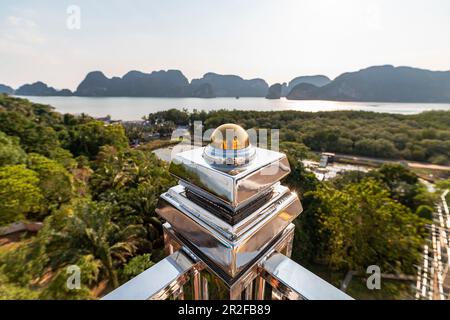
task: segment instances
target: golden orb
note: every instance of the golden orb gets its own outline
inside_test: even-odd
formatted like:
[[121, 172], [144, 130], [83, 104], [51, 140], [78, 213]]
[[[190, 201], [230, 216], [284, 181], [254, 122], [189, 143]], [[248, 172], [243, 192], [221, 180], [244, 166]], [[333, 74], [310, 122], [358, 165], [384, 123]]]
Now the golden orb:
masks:
[[211, 165], [220, 170], [227, 171], [234, 170], [237, 168], [243, 168], [252, 162], [255, 157], [256, 152], [255, 148], [251, 145], [250, 139], [248, 133], [240, 126], [233, 124], [225, 124], [218, 127], [211, 135], [211, 143], [205, 147], [203, 154], [204, 159]]
[[240, 126], [235, 124], [224, 124], [215, 129], [211, 136], [211, 141], [210, 145], [215, 149], [228, 150], [241, 150], [250, 147], [250, 141], [248, 133]]

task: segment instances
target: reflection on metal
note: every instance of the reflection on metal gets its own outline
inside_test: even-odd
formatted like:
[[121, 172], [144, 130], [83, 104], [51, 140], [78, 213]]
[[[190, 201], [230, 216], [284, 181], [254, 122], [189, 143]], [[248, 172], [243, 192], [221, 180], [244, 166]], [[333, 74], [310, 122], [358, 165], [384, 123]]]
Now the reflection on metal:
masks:
[[189, 151], [180, 153], [175, 156], [170, 166], [170, 172], [181, 180], [185, 184], [194, 190], [200, 190], [214, 201], [227, 207], [232, 210], [243, 206], [258, 197], [259, 194], [270, 188], [277, 182], [286, 176], [290, 173], [290, 169], [287, 157], [283, 154], [265, 149], [255, 148], [255, 159], [245, 167], [236, 167], [234, 170], [227, 172], [222, 171], [208, 163], [204, 156], [204, 148], [198, 148]]
[[[171, 173], [180, 179], [179, 184], [161, 195], [156, 211], [166, 222], [163, 227], [167, 258], [110, 294], [104, 299], [188, 299], [201, 300], [214, 299], [237, 300], [293, 299], [348, 299], [349, 297], [289, 259], [291, 254], [295, 227], [292, 222], [304, 210], [297, 195], [279, 182], [291, 171], [286, 155], [280, 153], [255, 147], [251, 145], [244, 130], [234, 125], [227, 125], [219, 128], [212, 136], [212, 142], [209, 146], [179, 153], [170, 166]], [[230, 137], [222, 135], [228, 129], [232, 130]]]
[[215, 129], [211, 135], [211, 139], [210, 146], [216, 149], [225, 149], [241, 150], [250, 147], [250, 141], [248, 133], [241, 127], [237, 125], [233, 124], [224, 124]]
[[423, 264], [418, 266], [416, 284], [416, 300], [450, 300], [450, 213], [446, 198], [450, 190], [446, 190], [441, 196], [433, 214], [433, 220], [432, 224], [428, 226], [429, 234], [427, 244], [424, 245], [423, 256]]
[[120, 288], [112, 292], [103, 298], [103, 300], [138, 300], [161, 299], [167, 299], [172, 295], [180, 297], [183, 291], [183, 285], [188, 282], [196, 264], [194, 261], [182, 252], [178, 251], [169, 256], [151, 268], [142, 273], [135, 278], [121, 286]]
[[[263, 255], [252, 263], [249, 268], [240, 274], [237, 278], [232, 278], [225, 273], [211, 260], [203, 256], [201, 252], [196, 247], [189, 243], [188, 244], [184, 238], [183, 241], [170, 224], [166, 223], [164, 226], [164, 231], [166, 244], [177, 248], [181, 246], [181, 250], [183, 251], [195, 261], [201, 260], [203, 262], [197, 265], [196, 270], [200, 271], [203, 283], [201, 293], [194, 293], [187, 299], [193, 299], [196, 295], [205, 297], [205, 291], [208, 299], [221, 300], [239, 300], [245, 298], [245, 291], [250, 286], [254, 286], [261, 290], [251, 295], [251, 300], [257, 299], [258, 295], [263, 297], [264, 293], [265, 287], [255, 285], [261, 273], [261, 263], [266, 259], [266, 255]], [[280, 252], [284, 254], [289, 251], [294, 234], [295, 227], [291, 223], [282, 233], [278, 239], [270, 245], [266, 253], [267, 254], [276, 252]], [[246, 298], [250, 298], [248, 294]]]
[[211, 142], [205, 149], [204, 147], [203, 155], [207, 163], [218, 169], [226, 172], [231, 171], [250, 164], [255, 159], [255, 148], [250, 143], [250, 139], [248, 133], [243, 128], [233, 124], [226, 124], [217, 128], [211, 135]]
[[[230, 276], [234, 277], [250, 263], [289, 225], [302, 209], [300, 202], [295, 194], [289, 193], [279, 198], [275, 203], [268, 205], [251, 220], [243, 220], [240, 224], [233, 226], [222, 223], [214, 223], [217, 218], [212, 215], [208, 215], [196, 204], [187, 202], [183, 203], [169, 193], [163, 195], [157, 212], [176, 230], [179, 235], [186, 239], [207, 257], [212, 260]], [[178, 192], [184, 192], [180, 188]]]
[[266, 284], [264, 278], [260, 276], [258, 276], [256, 280], [255, 299], [256, 300], [264, 300], [265, 292], [265, 288]]
[[346, 300], [351, 299], [348, 295], [331, 285], [282, 254], [276, 253], [262, 264], [262, 277], [271, 285], [285, 298], [292, 300]]

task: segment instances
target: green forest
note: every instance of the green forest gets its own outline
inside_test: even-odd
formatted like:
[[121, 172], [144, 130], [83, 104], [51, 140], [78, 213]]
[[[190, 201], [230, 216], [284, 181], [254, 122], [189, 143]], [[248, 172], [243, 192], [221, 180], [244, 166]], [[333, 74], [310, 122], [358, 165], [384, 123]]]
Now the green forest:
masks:
[[[42, 222], [44, 227], [37, 233], [28, 233], [16, 240], [0, 246], [0, 299], [96, 299], [142, 272], [163, 258], [162, 221], [154, 214], [158, 196], [177, 182], [169, 175], [167, 164], [157, 159], [151, 150], [165, 143], [151, 142], [147, 145], [131, 146], [130, 142], [150, 131], [163, 132], [180, 125], [190, 125], [200, 119], [208, 129], [230, 121], [246, 128], [281, 128], [281, 149], [288, 154], [292, 172], [284, 182], [299, 193], [305, 210], [295, 222], [297, 227], [292, 258], [301, 264], [322, 266], [330, 270], [364, 270], [369, 265], [378, 265], [387, 273], [414, 274], [425, 239], [426, 230], [437, 194], [429, 193], [415, 174], [400, 164], [386, 164], [367, 173], [349, 172], [327, 182], [320, 182], [304, 168], [301, 160], [309, 156], [311, 151], [329, 151], [448, 164], [450, 157], [450, 112], [429, 112], [418, 115], [406, 116], [357, 112], [250, 112], [236, 111], [192, 112], [173, 110], [147, 115], [147, 127], [129, 129], [120, 123], [106, 124], [86, 115], [59, 114], [51, 107], [0, 94], [0, 228], [19, 221]], [[78, 265], [82, 271], [81, 290], [71, 290], [66, 287], [67, 269], [71, 265]]]
[[[159, 195], [174, 184], [165, 164], [160, 161], [150, 152], [130, 148], [124, 128], [120, 125], [107, 125], [86, 115], [76, 116], [58, 114], [49, 107], [2, 95], [0, 102], [0, 227], [16, 221], [43, 221], [44, 225], [37, 235], [29, 236], [12, 246], [0, 247], [0, 299], [95, 299], [95, 289], [102, 288], [112, 289], [148, 268], [161, 257], [162, 239], [161, 221], [156, 217], [154, 211]], [[81, 269], [82, 290], [67, 290], [66, 285], [66, 268], [70, 265], [78, 265]]]
[[280, 141], [302, 143], [313, 151], [323, 151], [390, 159], [401, 159], [439, 164], [450, 164], [450, 111], [430, 111], [415, 115], [388, 114], [371, 112], [353, 111], [317, 112], [283, 111], [260, 112], [256, 111], [224, 110], [206, 112], [202, 111], [189, 112], [172, 109], [172, 110], [155, 113], [146, 117], [150, 122], [162, 118], [167, 124], [180, 125], [187, 125], [195, 121], [202, 121], [206, 129], [214, 128], [224, 123], [237, 123], [247, 129], [252, 128], [268, 128], [281, 129]]

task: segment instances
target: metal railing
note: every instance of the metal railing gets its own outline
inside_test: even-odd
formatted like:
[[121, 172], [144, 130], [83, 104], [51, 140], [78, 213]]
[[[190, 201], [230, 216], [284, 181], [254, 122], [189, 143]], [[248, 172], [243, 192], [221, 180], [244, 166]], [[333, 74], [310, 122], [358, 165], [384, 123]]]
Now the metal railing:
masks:
[[[185, 299], [185, 293], [188, 293], [185, 287], [189, 287], [189, 292], [188, 298], [195, 300], [208, 300], [208, 282], [201, 278], [200, 274], [204, 266], [201, 262], [197, 262], [182, 250], [179, 250], [144, 272], [104, 297], [103, 300], [153, 300], [176, 299]], [[282, 254], [275, 252], [266, 260], [257, 266], [258, 275], [242, 292], [241, 297], [246, 300], [353, 300], [349, 296]]]
[[446, 198], [450, 190], [446, 190], [441, 196], [440, 201], [436, 204], [436, 209], [433, 214], [433, 223], [427, 226], [430, 232], [423, 250], [422, 260], [422, 264], [417, 267], [416, 292], [415, 300], [446, 300], [450, 299], [450, 216], [448, 204]]
[[275, 253], [262, 264], [262, 273], [261, 275], [272, 288], [272, 299], [307, 300], [351, 300], [352, 298], [346, 294], [287, 257], [279, 253]]
[[104, 297], [102, 300], [164, 300], [170, 298], [179, 298], [183, 299], [184, 294], [183, 287], [189, 280], [195, 271], [195, 263], [181, 251], [177, 251], [147, 270]]

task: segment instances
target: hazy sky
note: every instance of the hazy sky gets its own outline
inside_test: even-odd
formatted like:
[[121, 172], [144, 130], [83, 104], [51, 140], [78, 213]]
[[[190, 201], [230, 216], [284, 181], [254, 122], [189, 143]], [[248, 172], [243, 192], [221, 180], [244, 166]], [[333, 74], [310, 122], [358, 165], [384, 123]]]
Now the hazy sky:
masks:
[[[165, 69], [180, 69], [190, 79], [200, 77], [207, 71], [230, 74], [238, 74], [246, 78], [261, 77], [271, 83], [288, 81], [299, 75], [324, 74], [333, 78], [343, 72], [358, 70], [368, 66], [385, 64], [406, 65], [436, 70], [450, 70], [450, 0], [188, 0], [121, 0], [71, 1], [39, 0], [0, 0], [0, 82], [16, 87], [22, 84], [41, 80], [54, 87], [74, 89], [90, 70], [103, 70], [107, 76], [121, 76], [129, 70], [151, 71]], [[81, 27], [78, 31], [67, 28], [68, 5], [78, 5], [81, 10]]]

